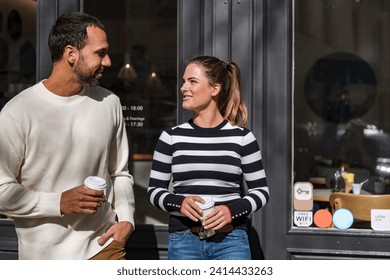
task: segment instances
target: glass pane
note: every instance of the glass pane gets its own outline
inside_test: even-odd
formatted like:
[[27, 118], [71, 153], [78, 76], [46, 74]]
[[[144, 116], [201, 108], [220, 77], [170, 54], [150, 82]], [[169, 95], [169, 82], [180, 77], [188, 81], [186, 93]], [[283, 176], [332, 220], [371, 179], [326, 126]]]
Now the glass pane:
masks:
[[[26, 0], [1, 0], [0, 3], [0, 111], [5, 104], [17, 94], [26, 88], [32, 85], [36, 82], [36, 12], [37, 8], [36, 1]], [[6, 218], [1, 214], [0, 218]]]
[[[384, 195], [390, 193], [390, 82], [390, 0], [295, 0], [294, 39], [294, 155], [293, 159], [294, 169], [294, 181], [310, 181], [314, 187], [314, 212], [321, 207], [331, 209], [328, 198], [336, 186], [339, 192], [352, 192], [350, 183], [364, 183], [360, 194], [375, 195]], [[353, 227], [370, 228], [370, 221], [362, 222], [355, 218]]]
[[5, 103], [21, 91], [35, 83], [36, 63], [36, 55], [35, 51], [36, 47], [36, 2], [29, 0], [2, 0], [0, 3], [0, 111]]
[[151, 206], [146, 198], [146, 191], [148, 183], [152, 156], [155, 144], [163, 129], [175, 125], [177, 120], [177, 1], [167, 0], [116, 0], [111, 2], [108, 7], [106, 0], [84, 0], [83, 11], [97, 17], [105, 24], [110, 47], [109, 52], [112, 62], [112, 66], [105, 70], [103, 77], [100, 81], [100, 85], [112, 90], [120, 97], [122, 103], [124, 117], [126, 122], [130, 148], [130, 168], [135, 177], [136, 213], [136, 223], [167, 224], [168, 215]]
[[153, 152], [155, 143], [163, 128], [176, 124], [176, 55], [176, 28], [177, 24], [176, 1], [142, 0], [144, 1], [130, 0], [113, 1], [108, 9], [106, 1], [84, 0], [84, 12], [97, 16], [106, 26], [110, 47], [109, 52], [112, 62], [112, 66], [106, 70], [101, 82], [102, 86], [112, 89], [121, 99], [129, 136], [131, 156], [135, 159], [150, 158]]

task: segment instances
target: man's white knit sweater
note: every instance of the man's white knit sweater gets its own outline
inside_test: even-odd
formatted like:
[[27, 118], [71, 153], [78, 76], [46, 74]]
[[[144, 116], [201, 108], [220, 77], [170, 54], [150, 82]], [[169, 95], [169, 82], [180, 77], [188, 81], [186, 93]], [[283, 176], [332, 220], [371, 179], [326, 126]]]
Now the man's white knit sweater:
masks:
[[[129, 221], [134, 225], [134, 207], [133, 178], [128, 171], [128, 142], [119, 98], [111, 92], [101, 87], [86, 87], [77, 95], [70, 97], [63, 97], [50, 93], [41, 82], [24, 91], [9, 101], [0, 113], [0, 212], [14, 217], [15, 225], [19, 241], [19, 259], [88, 259], [108, 245], [112, 240], [101, 246], [97, 242], [100, 236], [113, 224], [118, 221]], [[83, 184], [84, 179], [91, 175], [103, 177], [108, 181], [107, 202], [99, 210], [97, 214], [91, 215], [81, 214], [61, 215], [60, 208], [61, 193], [69, 189]]]

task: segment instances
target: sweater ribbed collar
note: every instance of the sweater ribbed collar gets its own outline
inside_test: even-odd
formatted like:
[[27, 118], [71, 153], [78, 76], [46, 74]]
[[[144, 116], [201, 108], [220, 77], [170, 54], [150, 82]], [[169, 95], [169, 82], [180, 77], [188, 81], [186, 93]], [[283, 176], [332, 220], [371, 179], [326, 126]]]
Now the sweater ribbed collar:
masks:
[[43, 80], [35, 85], [34, 84], [34, 89], [37, 94], [48, 102], [52, 104], [60, 106], [63, 105], [71, 105], [79, 103], [83, 101], [87, 96], [87, 87], [85, 87], [77, 94], [72, 96], [66, 97], [57, 95], [46, 88], [43, 83], [46, 80]]
[[215, 130], [219, 130], [227, 124], [228, 122], [227, 120], [223, 120], [221, 123], [216, 126], [211, 128], [207, 128], [201, 127], [197, 125], [193, 122], [193, 119], [190, 119], [188, 122], [192, 128], [193, 126], [193, 128], [198, 130], [202, 130], [206, 131], [206, 130], [210, 131]]

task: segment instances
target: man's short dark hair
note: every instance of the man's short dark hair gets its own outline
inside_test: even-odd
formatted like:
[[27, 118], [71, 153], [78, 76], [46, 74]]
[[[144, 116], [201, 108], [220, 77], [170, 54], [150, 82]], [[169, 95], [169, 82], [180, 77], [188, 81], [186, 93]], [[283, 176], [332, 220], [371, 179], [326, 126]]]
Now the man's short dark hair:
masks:
[[61, 59], [65, 50], [65, 47], [68, 45], [74, 46], [78, 49], [82, 49], [85, 45], [87, 38], [87, 27], [93, 26], [105, 30], [104, 25], [96, 18], [90, 15], [84, 13], [78, 12], [68, 12], [59, 17], [53, 26], [50, 32], [48, 42], [49, 49], [51, 56], [52, 61], [55, 62]]

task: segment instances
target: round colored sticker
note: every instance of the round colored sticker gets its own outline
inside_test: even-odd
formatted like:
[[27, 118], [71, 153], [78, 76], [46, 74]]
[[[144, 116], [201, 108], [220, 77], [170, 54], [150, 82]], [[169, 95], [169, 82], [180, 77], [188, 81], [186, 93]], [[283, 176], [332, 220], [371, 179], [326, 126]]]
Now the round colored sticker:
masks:
[[317, 227], [321, 228], [325, 228], [329, 227], [332, 223], [332, 215], [328, 210], [324, 209], [320, 209], [314, 213], [314, 222]]
[[348, 229], [352, 224], [354, 219], [353, 216], [352, 212], [347, 209], [343, 208], [336, 210], [333, 215], [333, 222], [335, 226], [339, 229]]

